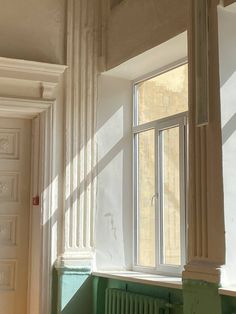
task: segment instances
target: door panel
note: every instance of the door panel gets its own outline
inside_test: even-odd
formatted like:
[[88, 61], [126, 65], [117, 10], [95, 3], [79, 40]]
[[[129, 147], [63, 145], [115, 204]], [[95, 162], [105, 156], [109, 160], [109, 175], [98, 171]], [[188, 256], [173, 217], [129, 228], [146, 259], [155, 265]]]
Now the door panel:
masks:
[[0, 304], [1, 314], [27, 314], [28, 267], [29, 241], [30, 192], [30, 179], [31, 157], [31, 120], [0, 118]]

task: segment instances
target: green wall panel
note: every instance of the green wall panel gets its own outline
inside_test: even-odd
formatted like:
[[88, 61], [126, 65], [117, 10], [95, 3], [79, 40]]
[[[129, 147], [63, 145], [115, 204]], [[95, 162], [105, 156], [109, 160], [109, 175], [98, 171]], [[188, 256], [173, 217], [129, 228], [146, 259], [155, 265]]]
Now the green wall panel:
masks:
[[221, 297], [222, 303], [222, 314], [236, 314], [236, 298], [234, 297], [227, 296], [223, 296]]
[[[175, 304], [183, 304], [182, 290], [176, 289], [172, 289], [136, 283], [120, 280], [108, 279], [104, 278], [95, 277], [93, 278], [94, 294], [94, 310], [93, 314], [105, 314], [105, 292], [107, 288], [114, 288], [124, 290], [129, 292], [138, 294], [142, 294], [153, 297], [164, 299], [168, 302]], [[174, 314], [182, 314], [182, 309], [171, 312]]]
[[92, 278], [90, 274], [90, 269], [83, 268], [79, 269], [59, 268], [61, 269], [54, 270], [53, 279], [53, 291], [52, 314], [91, 314], [93, 310], [93, 287]]
[[171, 314], [236, 314], [236, 298], [218, 295], [218, 285], [194, 280], [185, 280], [183, 283], [183, 290], [160, 287], [129, 282], [128, 281], [103, 278], [90, 275], [90, 269], [64, 269], [53, 270], [53, 288], [52, 295], [53, 299], [52, 306], [52, 314], [105, 314], [105, 292], [107, 288], [116, 288], [134, 293], [141, 294], [164, 299], [173, 304], [184, 304], [184, 312], [181, 310], [172, 311]]
[[218, 285], [204, 282], [203, 281], [189, 280], [184, 280], [183, 283], [184, 307], [184, 314], [222, 314], [221, 302], [221, 298], [218, 293]]

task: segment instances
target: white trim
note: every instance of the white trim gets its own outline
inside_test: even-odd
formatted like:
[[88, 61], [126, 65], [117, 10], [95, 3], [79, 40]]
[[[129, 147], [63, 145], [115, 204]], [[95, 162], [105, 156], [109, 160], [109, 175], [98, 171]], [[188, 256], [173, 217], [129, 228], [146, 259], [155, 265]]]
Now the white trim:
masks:
[[196, 109], [196, 125], [199, 127], [208, 124], [209, 120], [209, 62], [209, 16], [208, 7], [209, 5], [208, 0], [199, 0], [193, 2], [195, 7], [194, 8], [194, 39], [195, 43], [194, 47], [195, 59], [195, 72], [196, 76], [195, 81], [195, 93], [194, 97]]
[[[38, 302], [40, 306], [39, 314], [50, 313], [51, 303], [51, 263], [50, 259], [51, 245], [51, 238], [50, 234], [51, 230], [51, 225], [42, 226], [42, 221], [38, 221], [39, 226], [33, 225], [33, 210], [37, 210], [41, 212], [41, 217], [43, 220], [45, 216], [50, 216], [51, 203], [52, 199], [51, 188], [50, 184], [50, 191], [48, 194], [48, 182], [52, 182], [51, 168], [52, 158], [52, 111], [53, 103], [41, 101], [31, 101], [23, 99], [14, 99], [14, 104], [11, 111], [9, 117], [16, 116], [14, 117], [23, 118], [19, 113], [24, 113], [24, 116], [28, 118], [33, 118], [32, 113], [34, 111], [34, 118], [37, 113], [40, 123], [40, 141], [38, 141], [37, 136], [33, 139], [35, 143], [35, 149], [40, 152], [40, 156], [32, 155], [32, 166], [38, 163], [38, 157], [40, 161], [40, 167], [36, 172], [32, 169], [33, 176], [31, 181], [33, 185], [31, 189], [32, 193], [39, 188], [38, 192], [41, 197], [40, 206], [34, 209], [31, 205], [30, 222], [29, 269], [29, 275], [28, 279], [29, 283], [28, 292], [28, 314], [35, 313], [35, 311], [31, 310], [30, 300], [31, 294], [31, 285], [34, 285], [34, 273], [30, 273], [34, 266], [31, 263], [31, 257], [32, 247], [36, 244], [32, 243], [32, 238], [39, 237], [41, 245], [41, 250], [39, 250], [39, 255], [41, 267], [40, 273], [41, 275], [41, 281], [39, 290], [40, 294]], [[2, 98], [0, 96], [0, 112], [5, 112], [4, 117], [6, 117], [8, 111], [5, 111], [5, 105], [10, 106], [12, 102], [12, 99]], [[41, 229], [40, 235], [33, 235], [35, 228], [36, 230]], [[34, 195], [35, 194], [31, 194], [31, 200]], [[45, 111], [41, 111], [43, 107]], [[48, 176], [48, 180], [44, 179]]]
[[[155, 160], [159, 163], [155, 166], [156, 172], [156, 193], [161, 196], [161, 191], [159, 190], [160, 174], [159, 165], [160, 167], [159, 152], [158, 154], [159, 146], [159, 135], [161, 131], [178, 126], [180, 130], [180, 162], [181, 162], [180, 166], [182, 170], [180, 181], [180, 189], [181, 193], [180, 197], [181, 205], [181, 226], [186, 226], [186, 192], [185, 181], [184, 179], [186, 175], [186, 157], [185, 142], [187, 118], [187, 113], [185, 112], [180, 114], [148, 123], [142, 127], [135, 128], [136, 132], [134, 130], [134, 141], [136, 141], [136, 135], [142, 132], [153, 129], [155, 131], [156, 145], [156, 156]], [[138, 227], [137, 198], [138, 197], [137, 190], [137, 174], [138, 176], [137, 166], [138, 162], [137, 157], [137, 146], [134, 142], [134, 227], [134, 255], [133, 270], [144, 272], [170, 274], [179, 274], [182, 272], [186, 259], [186, 227], [181, 229], [181, 266], [163, 265], [160, 260], [161, 256], [161, 248], [157, 245], [161, 243], [160, 228], [160, 219], [156, 230], [156, 246], [158, 246], [156, 252], [156, 267], [149, 267], [139, 266], [137, 262], [138, 251], [137, 238]], [[160, 198], [159, 196], [156, 208], [156, 216], [160, 217]]]
[[51, 254], [53, 245], [52, 240], [52, 218], [52, 204], [53, 200], [52, 183], [53, 182], [52, 167], [54, 161], [53, 158], [53, 154], [52, 150], [53, 146], [53, 141], [55, 134], [53, 137], [53, 104], [44, 112], [40, 114], [40, 148], [41, 146], [40, 158], [41, 162], [40, 167], [40, 186], [41, 184], [40, 190], [41, 200], [40, 198], [41, 210], [41, 274], [42, 272], [41, 283], [40, 295], [41, 301], [40, 310], [40, 314], [45, 313], [50, 313], [51, 309], [51, 302], [52, 272]]
[[[11, 59], [0, 57], [0, 77], [5, 79], [4, 83], [12, 81], [12, 84], [14, 81], [14, 87], [17, 86], [20, 88], [21, 83], [28, 84], [30, 89], [32, 89], [32, 85], [37, 85], [38, 93], [34, 97], [40, 99], [38, 100], [44, 99], [55, 100], [58, 96], [58, 92], [57, 88], [63, 78], [63, 74], [67, 68], [67, 66], [63, 65], [52, 64], [30, 61], [14, 59]], [[15, 97], [18, 99], [23, 98], [27, 98], [27, 95], [14, 95], [14, 89], [12, 89], [11, 95], [0, 95], [3, 96]], [[31, 101], [33, 97], [29, 97]]]
[[157, 286], [170, 288], [177, 289], [182, 289], [182, 280], [180, 277], [162, 276], [158, 275], [146, 274], [142, 272], [126, 271], [97, 271], [92, 273], [93, 276], [105, 278], [112, 279], [127, 281], [142, 284], [147, 284], [150, 286]]
[[[67, 63], [69, 67], [67, 72], [66, 81], [66, 105], [64, 113], [65, 117], [65, 145], [64, 149], [65, 153], [64, 159], [65, 179], [64, 208], [62, 225], [63, 231], [63, 237], [62, 254], [58, 259], [57, 266], [64, 265], [79, 265], [87, 259], [88, 265], [93, 264], [94, 250], [94, 225], [96, 202], [96, 176], [97, 168], [96, 125], [97, 87], [98, 70], [97, 57], [98, 52], [97, 31], [97, 20], [95, 12], [96, 8], [93, 1], [87, 0], [80, 1], [72, 0], [68, 0], [67, 5]], [[81, 53], [80, 48], [82, 45], [87, 53]], [[77, 23], [77, 19], [88, 22], [81, 24]], [[88, 40], [85, 43], [84, 39], [86, 36]], [[87, 17], [86, 12], [91, 12]]]
[[39, 77], [40, 75], [44, 76], [44, 82], [50, 81], [55, 83], [59, 81], [59, 77], [63, 74], [67, 66], [63, 65], [45, 63], [39, 62], [16, 59], [0, 57], [0, 77], [6, 77], [24, 79], [29, 78], [27, 79], [33, 80], [40, 81]]
[[188, 115], [188, 113], [186, 110], [185, 112], [179, 113], [175, 115], [173, 115], [169, 117], [167, 117], [157, 120], [146, 123], [136, 126], [133, 127], [133, 134], [135, 134], [141, 132], [147, 131], [151, 129], [155, 129], [157, 124], [162, 124], [169, 123], [170, 120], [177, 120], [182, 117]]
[[[38, 210], [42, 218], [37, 220], [37, 228], [31, 225], [30, 246], [29, 253], [33, 254], [34, 242], [32, 244], [33, 232], [38, 232], [39, 243], [36, 244], [37, 251], [39, 251], [39, 274], [40, 282], [37, 296], [35, 298], [37, 305], [31, 308], [30, 295], [31, 290], [30, 286], [35, 284], [33, 269], [33, 265], [29, 266], [29, 278], [28, 301], [28, 314], [51, 314], [51, 290], [52, 268], [60, 243], [52, 238], [52, 216], [55, 205], [55, 202], [59, 202], [59, 195], [56, 195], [53, 189], [54, 179], [54, 175], [59, 172], [63, 172], [61, 163], [58, 163], [58, 156], [54, 149], [54, 140], [59, 137], [57, 133], [58, 127], [57, 119], [62, 120], [62, 103], [63, 91], [58, 88], [63, 86], [63, 76], [66, 66], [3, 58], [0, 57], [0, 78], [8, 84], [8, 96], [0, 95], [0, 116], [31, 119], [35, 119], [35, 131], [41, 134], [35, 134], [33, 147], [38, 153], [37, 155], [33, 154], [32, 168], [36, 165], [37, 169], [32, 169], [32, 193], [38, 192], [41, 197], [40, 205], [31, 210], [31, 224], [32, 222], [32, 213]], [[32, 90], [30, 98], [24, 94], [28, 89], [21, 89], [23, 81], [25, 86], [31, 87], [37, 81], [36, 88]], [[16, 97], [15, 89], [19, 89], [21, 95]], [[63, 191], [61, 186], [61, 181], [58, 185], [58, 189]], [[57, 212], [57, 220], [62, 214]], [[58, 226], [54, 227], [58, 233]]]
[[222, 295], [236, 297], [236, 286], [230, 286], [228, 287], [222, 287], [218, 289], [219, 294]]
[[133, 82], [133, 85], [136, 85], [145, 81], [148, 80], [172, 70], [177, 68], [185, 64], [187, 64], [188, 60], [187, 57], [184, 57], [172, 63], [157, 69], [140, 77], [136, 78]]
[[[187, 206], [186, 197], [186, 173], [187, 171], [186, 166], [187, 158], [186, 154], [187, 152], [185, 144], [187, 137], [187, 117], [188, 113], [186, 112], [181, 113], [146, 123], [138, 124], [138, 106], [137, 87], [139, 83], [169, 71], [187, 63], [187, 59], [185, 58], [139, 78], [133, 81], [133, 183], [134, 181], [133, 190], [133, 203], [134, 231], [133, 239], [134, 243], [133, 258], [133, 270], [138, 271], [157, 274], [158, 273], [171, 275], [181, 274], [186, 260], [186, 204]], [[185, 226], [185, 228], [181, 228], [181, 266], [163, 265], [161, 262], [161, 249], [160, 245], [162, 241], [160, 238], [161, 231], [160, 220], [156, 229], [156, 258], [155, 267], [146, 267], [138, 265], [138, 245], [137, 241], [138, 235], [138, 211], [137, 200], [138, 194], [137, 190], [138, 174], [137, 167], [138, 163], [137, 146], [137, 135], [142, 132], [154, 129], [155, 133], [155, 153], [156, 155], [155, 160], [159, 164], [155, 166], [156, 176], [156, 195], [161, 195], [158, 185], [160, 181], [160, 170], [159, 172], [160, 160], [159, 148], [160, 142], [159, 135], [161, 130], [170, 128], [175, 126], [179, 126], [180, 132], [180, 149], [181, 153], [180, 160], [180, 189], [181, 193], [180, 197], [181, 219], [181, 226]], [[160, 198], [159, 196], [156, 208], [156, 217], [160, 217]]]
[[17, 117], [22, 118], [31, 119], [35, 117], [49, 108], [52, 104], [52, 102], [43, 100], [31, 100], [27, 99], [15, 98], [0, 97], [0, 115], [3, 116]]
[[193, 261], [185, 266], [184, 270], [182, 274], [182, 278], [185, 279], [200, 280], [209, 282], [214, 283], [219, 283], [221, 278], [222, 266], [217, 263], [213, 262], [209, 262], [208, 260], [204, 259], [202, 259], [198, 257]]

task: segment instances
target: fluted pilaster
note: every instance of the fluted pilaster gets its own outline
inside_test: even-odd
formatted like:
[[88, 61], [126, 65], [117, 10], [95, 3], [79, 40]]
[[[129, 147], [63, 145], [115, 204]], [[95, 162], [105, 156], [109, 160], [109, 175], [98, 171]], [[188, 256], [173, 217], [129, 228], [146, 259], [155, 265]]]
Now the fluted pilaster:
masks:
[[63, 260], [76, 261], [83, 259], [92, 259], [94, 246], [94, 214], [96, 194], [96, 162], [95, 129], [96, 106], [97, 100], [97, 78], [98, 74], [97, 63], [97, 25], [96, 4], [96, 0], [68, 0], [67, 27], [67, 63], [68, 67], [67, 76], [65, 118], [65, 203], [63, 222], [64, 235], [63, 256]]
[[184, 278], [189, 278], [216, 282], [220, 282], [220, 270], [224, 262], [225, 245], [224, 240], [224, 219], [223, 196], [222, 160], [220, 111], [219, 84], [218, 45], [217, 18], [217, 0], [191, 0], [191, 13], [189, 33], [189, 72], [190, 86], [189, 109], [189, 163], [188, 232], [188, 261], [183, 274]]

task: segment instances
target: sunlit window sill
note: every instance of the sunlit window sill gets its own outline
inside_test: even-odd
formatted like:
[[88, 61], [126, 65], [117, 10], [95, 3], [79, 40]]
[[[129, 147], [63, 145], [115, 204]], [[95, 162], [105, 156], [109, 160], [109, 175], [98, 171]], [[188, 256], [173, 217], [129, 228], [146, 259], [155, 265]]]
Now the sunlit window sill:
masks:
[[137, 283], [150, 285], [155, 286], [165, 287], [175, 289], [182, 289], [182, 278], [178, 277], [165, 276], [159, 275], [148, 274], [139, 272], [129, 271], [96, 271], [91, 274], [98, 277], [100, 277], [114, 279], [127, 281]]
[[219, 288], [219, 294], [222, 295], [236, 297], [236, 286], [228, 286], [230, 287], [225, 287]]

